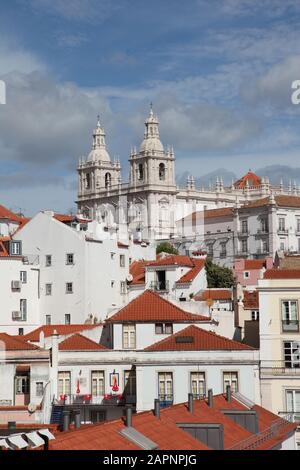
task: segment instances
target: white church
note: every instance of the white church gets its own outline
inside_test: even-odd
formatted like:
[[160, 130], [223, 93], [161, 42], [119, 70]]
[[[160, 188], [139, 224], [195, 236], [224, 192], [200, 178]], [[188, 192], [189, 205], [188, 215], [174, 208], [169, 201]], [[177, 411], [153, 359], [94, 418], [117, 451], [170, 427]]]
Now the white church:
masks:
[[79, 214], [83, 216], [104, 222], [109, 230], [114, 227], [118, 230], [124, 229], [124, 234], [129, 229], [133, 238], [139, 240], [168, 239], [177, 237], [176, 221], [196, 211], [200, 213], [204, 210], [244, 204], [273, 194], [300, 195], [299, 189], [290, 183], [289, 188], [284, 188], [282, 183], [276, 187], [272, 186], [267, 178], [261, 178], [250, 171], [238, 181], [232, 183], [230, 187], [225, 187], [221, 178], [217, 178], [214, 188], [196, 188], [193, 176], [188, 177], [186, 187], [182, 188], [177, 187], [175, 180], [175, 157], [173, 148], [165, 149], [160, 139], [159, 130], [159, 122], [151, 106], [149, 115], [145, 122], [144, 138], [138, 150], [133, 148], [130, 155], [130, 174], [128, 183], [122, 183], [120, 160], [112, 161], [107, 149], [105, 139], [105, 132], [99, 120], [93, 134], [92, 149], [88, 156], [80, 159], [78, 168], [79, 182], [77, 205]]

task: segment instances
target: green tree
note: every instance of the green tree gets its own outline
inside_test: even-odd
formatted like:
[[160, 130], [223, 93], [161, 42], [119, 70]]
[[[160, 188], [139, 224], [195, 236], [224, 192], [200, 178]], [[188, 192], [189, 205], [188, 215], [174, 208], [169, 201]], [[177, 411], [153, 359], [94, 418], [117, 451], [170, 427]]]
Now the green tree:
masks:
[[168, 253], [171, 254], [178, 255], [178, 250], [169, 242], [161, 242], [161, 243], [157, 245], [156, 252], [158, 254], [162, 252]]
[[207, 276], [208, 288], [231, 288], [234, 283], [234, 279], [233, 272], [230, 268], [222, 267], [214, 263], [213, 263], [211, 259], [207, 258], [205, 265]]

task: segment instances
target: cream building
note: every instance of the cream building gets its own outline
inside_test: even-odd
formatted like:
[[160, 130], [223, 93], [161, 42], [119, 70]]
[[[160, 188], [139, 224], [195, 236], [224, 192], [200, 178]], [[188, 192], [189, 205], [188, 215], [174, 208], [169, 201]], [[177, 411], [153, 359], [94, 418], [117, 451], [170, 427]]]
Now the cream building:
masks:
[[[130, 174], [128, 183], [122, 183], [120, 160], [112, 161], [106, 146], [105, 133], [99, 119], [96, 128], [93, 132], [92, 149], [88, 156], [80, 158], [78, 169], [79, 181], [77, 204], [79, 213], [88, 217], [105, 221], [108, 226], [115, 224], [119, 227], [127, 226], [136, 238], [142, 240], [157, 239], [168, 239], [178, 235], [178, 228], [175, 223], [192, 212], [221, 207], [232, 206], [236, 203], [242, 204], [265, 197], [271, 194], [299, 195], [299, 189], [290, 182], [289, 188], [284, 188], [282, 183], [277, 187], [271, 187], [268, 179], [259, 177], [250, 171], [244, 176], [229, 187], [225, 187], [221, 178], [217, 178], [215, 186], [208, 188], [195, 188], [195, 180], [193, 176], [188, 176], [186, 188], [178, 188], [175, 181], [175, 156], [173, 148], [165, 148], [160, 139], [158, 118], [154, 114], [151, 106], [149, 115], [145, 122], [145, 128], [144, 137], [138, 150], [133, 148], [130, 154]], [[186, 234], [191, 237], [191, 233]]]
[[[262, 405], [270, 410], [295, 422], [300, 423], [300, 343], [299, 320], [300, 284], [300, 270], [267, 270], [263, 280], [259, 280], [260, 332], [261, 385]], [[297, 435], [298, 449], [300, 446], [300, 431]]]

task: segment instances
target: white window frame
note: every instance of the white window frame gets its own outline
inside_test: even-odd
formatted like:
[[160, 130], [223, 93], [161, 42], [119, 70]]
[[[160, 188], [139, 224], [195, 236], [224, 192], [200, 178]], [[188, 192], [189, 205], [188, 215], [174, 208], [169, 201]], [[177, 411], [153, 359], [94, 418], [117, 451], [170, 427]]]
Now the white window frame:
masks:
[[27, 271], [20, 271], [20, 280], [22, 284], [26, 284], [27, 282]]
[[136, 347], [136, 325], [134, 324], [123, 324], [122, 329], [122, 339], [123, 349], [135, 349]]
[[69, 281], [70, 282], [66, 282], [66, 294], [73, 294], [74, 292], [73, 286], [73, 282]]
[[59, 371], [58, 374], [57, 382], [58, 392], [58, 397], [60, 397], [60, 395], [70, 395], [71, 393], [71, 372], [69, 371]]
[[20, 321], [27, 321], [27, 299], [20, 299], [20, 307], [21, 317]]
[[52, 283], [46, 283], [45, 286], [45, 295], [47, 296], [51, 296], [52, 294]]
[[238, 392], [239, 390], [239, 376], [238, 371], [223, 371], [223, 392], [226, 393], [226, 389], [227, 385], [230, 385], [232, 391], [234, 392]]
[[206, 396], [206, 375], [204, 371], [191, 371], [190, 374], [190, 388], [192, 395], [193, 393], [194, 398], [201, 398]]
[[91, 373], [91, 393], [93, 397], [99, 397], [104, 395], [105, 393], [105, 371], [103, 370], [92, 370]]
[[72, 265], [76, 264], [74, 262], [74, 253], [67, 253], [66, 256], [66, 265]]
[[46, 256], [45, 254], [45, 266], [48, 267], [52, 266], [52, 255], [47, 254]]

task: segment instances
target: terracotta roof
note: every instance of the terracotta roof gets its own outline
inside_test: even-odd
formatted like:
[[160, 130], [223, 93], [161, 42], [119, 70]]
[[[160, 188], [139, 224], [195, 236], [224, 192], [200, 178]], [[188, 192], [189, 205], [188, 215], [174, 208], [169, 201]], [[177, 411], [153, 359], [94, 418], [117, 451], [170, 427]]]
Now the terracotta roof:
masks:
[[1, 205], [0, 206], [0, 219], [6, 219], [10, 220], [14, 222], [18, 222], [18, 223], [22, 222], [24, 218], [14, 213], [5, 207]]
[[280, 269], [300, 269], [300, 256], [296, 256], [285, 256], [284, 258], [280, 259]]
[[272, 270], [267, 270], [264, 274], [264, 279], [299, 279], [300, 277], [300, 269], [270, 269]]
[[152, 262], [153, 261], [138, 260], [140, 261], [135, 261], [131, 264], [129, 269], [130, 273], [133, 277], [133, 281], [129, 284], [132, 285], [145, 284], [145, 268], [148, 264]]
[[198, 351], [205, 350], [209, 351], [214, 350], [252, 350], [253, 348], [245, 344], [240, 343], [208, 331], [202, 329], [193, 325], [191, 325], [175, 334], [168, 337], [146, 348], [145, 351]]
[[11, 336], [5, 333], [0, 333], [0, 342], [3, 342], [5, 346], [5, 350], [9, 351], [16, 350], [20, 351], [25, 350], [40, 350], [40, 348], [27, 342], [26, 339], [20, 339], [25, 337], [23, 336], [19, 337], [13, 336]]
[[[300, 208], [300, 197], [298, 196], [278, 195], [273, 196], [278, 207], [283, 207]], [[268, 205], [270, 202], [270, 197], [266, 197], [264, 198], [252, 201], [246, 204], [241, 207], [243, 209], [261, 207]]]
[[89, 222], [89, 220], [83, 219], [80, 218], [75, 215], [65, 214], [61, 214], [55, 213], [53, 217], [57, 220], [63, 223], [70, 223], [74, 221], [81, 223], [85, 223]]
[[264, 268], [266, 268], [266, 261], [265, 259], [249, 260], [246, 259], [244, 263], [244, 269], [247, 270], [258, 270]]
[[253, 291], [244, 290], [243, 295], [244, 293], [243, 305], [244, 303], [244, 309], [259, 309], [259, 296], [258, 291], [255, 290]]
[[181, 309], [152, 291], [151, 290], [147, 290], [139, 296], [130, 302], [130, 303], [108, 319], [108, 322], [156, 322], [160, 321], [181, 322], [210, 321], [209, 318], [201, 315], [192, 314]]
[[164, 256], [158, 257], [156, 261], [153, 261], [149, 262], [148, 266], [171, 266], [175, 265], [182, 266], [193, 267], [194, 265], [192, 260], [189, 256], [175, 255], [170, 255], [168, 256]]
[[261, 185], [261, 178], [251, 171], [249, 170], [247, 174], [244, 175], [244, 176], [234, 183], [234, 187], [238, 189], [244, 189], [247, 185], [248, 183], [249, 187], [257, 187]]
[[[205, 399], [194, 400], [193, 413], [190, 413], [186, 403], [177, 404], [161, 410], [159, 419], [150, 411], [134, 414], [132, 418], [132, 427], [146, 437], [158, 445], [158, 450], [206, 450], [210, 449], [202, 442], [180, 428], [180, 423], [219, 424], [223, 425], [224, 433], [224, 448], [227, 450], [239, 445], [242, 449], [247, 449], [250, 442], [250, 448], [255, 450], [266, 449], [271, 449], [285, 440], [296, 430], [296, 424], [289, 422], [258, 406], [252, 408], [257, 412], [259, 433], [254, 435], [225, 414], [223, 410], [242, 411], [247, 411], [251, 409], [242, 404], [233, 397], [229, 403], [223, 395], [213, 396], [213, 406], [209, 407]], [[126, 428], [123, 418], [116, 420], [87, 426], [83, 426], [79, 429], [56, 434], [56, 439], [49, 442], [49, 450], [138, 450], [142, 448], [119, 433]], [[264, 439], [261, 438], [264, 431]], [[272, 426], [276, 423], [276, 428]]]
[[99, 344], [92, 340], [79, 334], [74, 334], [66, 339], [60, 343], [59, 344], [59, 350], [64, 351], [69, 351], [90, 350], [104, 350], [108, 349], [103, 345]]
[[192, 282], [205, 266], [205, 259], [201, 259], [193, 258], [191, 260], [194, 266], [175, 283], [178, 284], [182, 284]]
[[5, 242], [9, 241], [10, 239], [10, 237], [0, 237], [0, 257], [9, 257], [9, 252], [7, 248], [7, 244]]
[[123, 248], [128, 249], [129, 247], [129, 245], [121, 242], [118, 242], [117, 245], [119, 248]]
[[232, 298], [232, 290], [230, 289], [208, 289], [197, 295], [194, 298], [194, 300], [199, 301], [205, 301], [209, 299], [216, 300], [231, 300]]
[[55, 329], [59, 336], [60, 335], [68, 335], [74, 333], [80, 332], [80, 331], [92, 329], [101, 325], [97, 324], [81, 324], [65, 325], [57, 324], [59, 325], [52, 324], [54, 325], [44, 325], [30, 332], [23, 336], [26, 341], [39, 342], [40, 334], [43, 330], [44, 337], [50, 337], [54, 332]]

